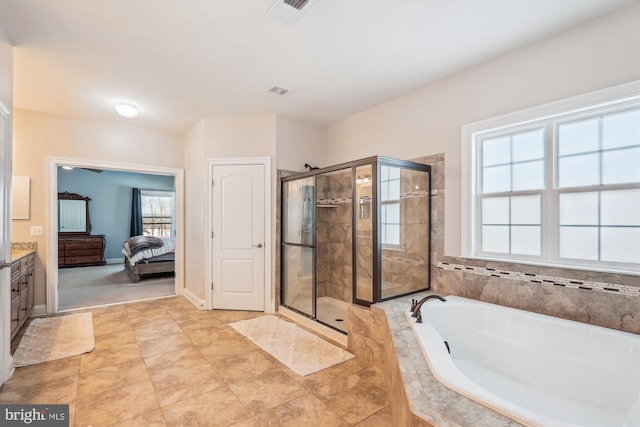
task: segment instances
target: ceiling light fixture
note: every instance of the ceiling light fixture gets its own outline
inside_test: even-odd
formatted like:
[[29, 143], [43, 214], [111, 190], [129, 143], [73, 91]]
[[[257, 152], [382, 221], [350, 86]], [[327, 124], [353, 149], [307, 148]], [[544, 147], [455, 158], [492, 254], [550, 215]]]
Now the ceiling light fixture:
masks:
[[116, 111], [122, 116], [128, 118], [132, 118], [138, 115], [139, 112], [137, 107], [135, 105], [127, 103], [118, 103], [115, 107]]

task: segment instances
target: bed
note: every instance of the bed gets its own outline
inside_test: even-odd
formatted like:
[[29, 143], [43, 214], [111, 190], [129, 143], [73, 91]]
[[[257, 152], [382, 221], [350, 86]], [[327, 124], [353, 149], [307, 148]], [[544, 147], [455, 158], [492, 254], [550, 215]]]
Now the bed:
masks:
[[128, 239], [124, 242], [122, 252], [125, 256], [124, 264], [126, 272], [133, 282], [137, 282], [146, 277], [162, 274], [173, 274], [175, 271], [175, 240], [171, 238], [160, 238], [148, 236], [135, 236]]

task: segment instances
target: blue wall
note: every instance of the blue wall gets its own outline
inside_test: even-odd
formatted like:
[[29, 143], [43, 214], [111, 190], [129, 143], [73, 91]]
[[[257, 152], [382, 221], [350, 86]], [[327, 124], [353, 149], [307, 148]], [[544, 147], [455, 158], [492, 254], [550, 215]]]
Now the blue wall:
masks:
[[92, 227], [91, 234], [99, 235], [104, 233], [106, 241], [105, 258], [123, 258], [121, 251], [123, 242], [129, 237], [131, 208], [131, 192], [134, 187], [146, 190], [162, 190], [175, 191], [175, 180], [173, 176], [157, 175], [106, 170], [98, 173], [79, 168], [71, 170], [65, 170], [58, 167], [58, 192], [65, 192], [76, 193], [89, 198], [90, 219]]

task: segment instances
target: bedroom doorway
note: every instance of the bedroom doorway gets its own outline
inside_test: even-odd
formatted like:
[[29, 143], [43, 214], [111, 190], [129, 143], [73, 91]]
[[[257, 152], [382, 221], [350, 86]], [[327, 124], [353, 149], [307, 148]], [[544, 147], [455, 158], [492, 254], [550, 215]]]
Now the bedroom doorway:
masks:
[[266, 299], [270, 297], [270, 216], [270, 168], [269, 159], [259, 158], [257, 159], [228, 159], [210, 162], [210, 170], [212, 187], [210, 196], [211, 240], [211, 281], [210, 304], [213, 309], [264, 311], [267, 305]]
[[[48, 158], [48, 165], [47, 262], [46, 280], [47, 298], [47, 313], [54, 313], [59, 311], [175, 295], [180, 295], [183, 287], [183, 240], [182, 236], [183, 222], [182, 212], [183, 200], [183, 171], [179, 169], [88, 161], [64, 158]], [[130, 223], [132, 200], [132, 187], [157, 189], [157, 185], [144, 184], [164, 182], [164, 190], [170, 190], [174, 195], [174, 218], [170, 226], [173, 237], [172, 248], [175, 253], [175, 264], [174, 275], [157, 276], [153, 274], [139, 281], [133, 280], [125, 269], [123, 243], [130, 235]], [[65, 187], [106, 175], [111, 177], [112, 182], [106, 191], [94, 192], [91, 186], [79, 187], [76, 191], [94, 193], [90, 205], [90, 211], [92, 228], [91, 235], [105, 235], [106, 245], [104, 252], [106, 265], [79, 265], [72, 268], [59, 268], [58, 195], [59, 191], [68, 191]], [[62, 166], [73, 167], [77, 174], [84, 175], [74, 179], [66, 179], [61, 173]], [[163, 217], [153, 218], [155, 228], [166, 227]], [[113, 198], [126, 200], [124, 209], [117, 203], [112, 202], [105, 204], [105, 200]], [[109, 190], [118, 194], [108, 194]], [[149, 229], [149, 223], [143, 226]]]

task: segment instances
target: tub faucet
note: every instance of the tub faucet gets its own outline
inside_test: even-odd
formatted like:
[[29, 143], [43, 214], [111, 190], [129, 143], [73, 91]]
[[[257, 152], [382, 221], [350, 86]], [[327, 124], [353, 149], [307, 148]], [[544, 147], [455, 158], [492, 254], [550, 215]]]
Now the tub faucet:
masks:
[[425, 297], [418, 302], [413, 307], [413, 300], [412, 303], [413, 310], [412, 317], [416, 317], [416, 323], [422, 323], [422, 318], [420, 310], [422, 306], [427, 300], [435, 298], [439, 299], [439, 300], [444, 302], [447, 300], [446, 299], [438, 295], [432, 294], [434, 295], [429, 295]]

